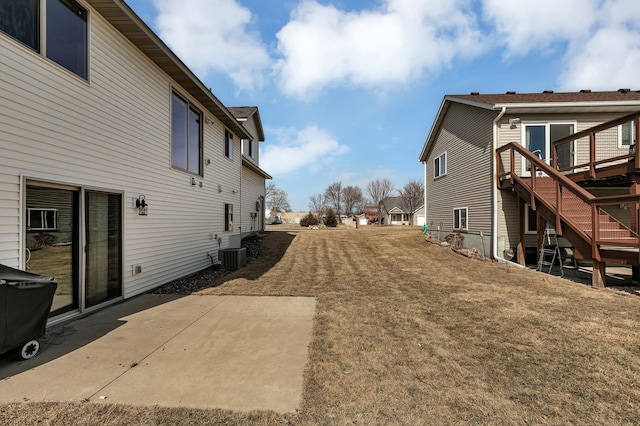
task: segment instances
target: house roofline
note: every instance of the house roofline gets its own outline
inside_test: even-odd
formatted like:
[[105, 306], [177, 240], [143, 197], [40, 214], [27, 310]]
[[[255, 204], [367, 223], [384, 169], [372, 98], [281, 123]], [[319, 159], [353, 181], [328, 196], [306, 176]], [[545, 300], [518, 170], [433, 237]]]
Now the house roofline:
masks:
[[272, 179], [272, 176], [270, 175], [259, 167], [249, 160], [243, 155], [242, 159], [242, 163], [243, 167], [246, 167], [263, 178], [266, 179]]
[[251, 136], [235, 118], [231, 113], [199, 79], [141, 19], [123, 0], [86, 0], [94, 9], [148, 58], [153, 62], [206, 108], [214, 116], [235, 134], [242, 138], [251, 138]]
[[419, 162], [426, 162], [431, 150], [435, 136], [435, 132], [439, 129], [449, 107], [452, 103], [456, 103], [493, 111], [500, 112], [503, 108], [507, 108], [511, 113], [523, 113], [527, 110], [533, 110], [540, 113], [544, 109], [557, 111], [559, 109], [564, 109], [568, 112], [574, 109], [586, 109], [591, 110], [616, 108], [622, 111], [628, 109], [630, 111], [640, 109], [640, 100], [636, 99], [603, 101], [578, 101], [556, 102], [501, 102], [491, 103], [462, 98], [458, 95], [446, 95], [444, 97], [433, 124], [419, 157]]

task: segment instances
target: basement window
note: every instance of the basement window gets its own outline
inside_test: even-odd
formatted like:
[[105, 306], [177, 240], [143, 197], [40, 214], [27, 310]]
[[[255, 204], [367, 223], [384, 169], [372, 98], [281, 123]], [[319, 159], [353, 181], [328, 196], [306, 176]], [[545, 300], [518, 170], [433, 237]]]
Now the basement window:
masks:
[[233, 231], [233, 205], [231, 204], [225, 204], [225, 231], [229, 232]]
[[460, 208], [453, 208], [453, 230], [468, 230], [468, 224], [467, 220], [468, 214], [468, 207], [464, 207]]

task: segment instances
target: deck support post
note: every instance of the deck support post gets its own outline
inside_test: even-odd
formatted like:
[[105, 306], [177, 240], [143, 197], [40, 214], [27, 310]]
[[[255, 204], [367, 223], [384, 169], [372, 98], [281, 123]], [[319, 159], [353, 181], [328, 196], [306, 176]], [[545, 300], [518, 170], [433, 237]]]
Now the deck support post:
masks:
[[525, 230], [526, 226], [525, 221], [525, 204], [521, 197], [518, 197], [519, 224], [518, 233], [519, 237], [519, 241], [517, 247], [517, 259], [519, 264], [524, 266], [526, 265], [525, 252]]
[[592, 287], [597, 288], [605, 288], [606, 266], [606, 262], [593, 259]]
[[536, 220], [537, 242], [537, 250], [536, 263], [539, 264], [540, 260], [540, 256], [541, 250], [545, 244], [544, 237], [547, 222], [541, 214], [536, 210]]

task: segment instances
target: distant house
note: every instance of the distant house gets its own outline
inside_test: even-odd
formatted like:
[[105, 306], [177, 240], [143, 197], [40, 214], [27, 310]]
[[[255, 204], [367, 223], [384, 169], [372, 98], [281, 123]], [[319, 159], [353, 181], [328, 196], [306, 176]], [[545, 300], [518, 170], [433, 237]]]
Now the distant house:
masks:
[[443, 100], [419, 158], [424, 163], [426, 196], [425, 202], [426, 220], [430, 230], [446, 233], [463, 233], [465, 245], [478, 247], [488, 243], [495, 259], [516, 261], [524, 265], [527, 252], [531, 252], [535, 259], [547, 228], [561, 236], [561, 244], [573, 247], [576, 257], [594, 261], [594, 285], [601, 285], [606, 262], [633, 265], [636, 273], [639, 260], [638, 213], [640, 209], [640, 162], [636, 145], [639, 128], [640, 92], [623, 89], [610, 92], [593, 92], [586, 90], [574, 93], [528, 93], [446, 95]]
[[270, 176], [258, 167], [258, 142], [265, 140], [256, 106], [229, 110], [122, 0], [54, 0], [36, 1], [0, 2], [0, 83], [3, 101], [0, 105], [0, 264], [57, 277], [59, 285], [54, 301], [52, 321], [59, 321], [143, 293], [177, 278], [205, 269], [217, 260], [218, 250], [234, 246], [243, 234], [263, 228], [264, 182]]
[[386, 225], [409, 225], [420, 226], [424, 225], [424, 213], [423, 215], [424, 206], [422, 205], [418, 206], [413, 212], [409, 211], [402, 197], [397, 197], [388, 197], [382, 200], [384, 223]]

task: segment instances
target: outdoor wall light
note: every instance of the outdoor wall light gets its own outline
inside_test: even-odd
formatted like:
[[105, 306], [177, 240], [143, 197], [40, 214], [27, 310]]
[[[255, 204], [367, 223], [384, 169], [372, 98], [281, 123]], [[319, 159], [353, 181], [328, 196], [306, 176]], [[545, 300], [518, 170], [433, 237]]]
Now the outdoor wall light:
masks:
[[217, 187], [218, 192], [222, 192], [222, 187], [219, 183]]
[[138, 214], [142, 216], [146, 216], [147, 214], [148, 205], [145, 200], [145, 196], [144, 195], [140, 195], [136, 201], [136, 208], [138, 208]]
[[518, 117], [513, 118], [509, 119], [509, 123], [511, 129], [516, 128], [516, 125], [521, 122], [521, 119]]

